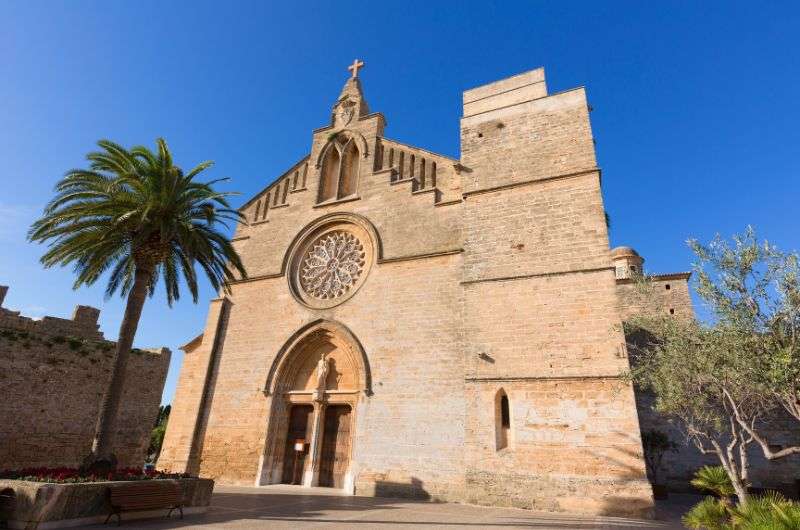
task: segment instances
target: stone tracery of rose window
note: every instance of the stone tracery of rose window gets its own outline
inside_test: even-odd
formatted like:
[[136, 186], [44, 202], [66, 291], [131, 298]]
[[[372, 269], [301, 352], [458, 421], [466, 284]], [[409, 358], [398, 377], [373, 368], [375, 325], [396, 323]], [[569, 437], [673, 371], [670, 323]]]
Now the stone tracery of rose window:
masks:
[[328, 300], [338, 298], [354, 287], [365, 266], [365, 253], [362, 243], [353, 234], [343, 231], [334, 231], [323, 235], [311, 245], [303, 259], [299, 276], [300, 284], [305, 292], [312, 297], [323, 300]]

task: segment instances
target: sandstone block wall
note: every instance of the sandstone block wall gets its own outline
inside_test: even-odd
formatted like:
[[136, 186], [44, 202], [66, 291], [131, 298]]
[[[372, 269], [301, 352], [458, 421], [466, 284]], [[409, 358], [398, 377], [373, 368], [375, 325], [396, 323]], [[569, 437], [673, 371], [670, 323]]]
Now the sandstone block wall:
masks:
[[[358, 304], [344, 304], [325, 312], [325, 318], [347, 324], [369, 354], [373, 394], [359, 398], [352, 458], [356, 492], [419, 487], [430, 497], [457, 499], [463, 489], [463, 368], [457, 322], [460, 313], [451, 311], [459, 299], [460, 256], [455, 255], [375, 265], [357, 296]], [[198, 435], [199, 473], [226, 483], [249, 485], [261, 482], [259, 463], [272, 455], [264, 455], [270, 400], [264, 392], [268, 371], [279, 351], [295, 331], [318, 317], [317, 313], [296, 304], [288, 291], [285, 277], [236, 285], [230, 301], [230, 312], [224, 334], [223, 352], [211, 378], [213, 383], [203, 435]], [[183, 462], [176, 447], [190, 444], [195, 427], [183, 419], [185, 403], [197, 403], [200, 386], [207, 370], [205, 337], [213, 336], [218, 322], [210, 318], [201, 347], [186, 353], [186, 366], [204, 365], [199, 372], [183, 369], [159, 467], [182, 471]], [[264, 320], [264, 312], [269, 310], [269, 321]]]
[[[637, 415], [632, 390], [617, 378], [627, 365], [597, 168], [585, 94], [581, 88], [547, 97], [541, 90], [544, 78], [531, 73], [530, 79], [505, 80], [465, 92], [464, 116], [461, 121], [462, 163], [472, 170], [464, 176], [463, 238], [464, 242], [464, 344], [467, 391], [466, 472], [467, 497], [471, 502], [594, 513], [648, 514], [653, 502], [645, 474]], [[508, 447], [496, 447], [494, 433], [499, 427], [495, 402], [500, 391], [508, 396], [511, 415]], [[484, 102], [477, 113], [477, 101]]]
[[[439, 498], [458, 498], [463, 488], [463, 375], [459, 328], [460, 312], [461, 245], [459, 204], [445, 200], [460, 183], [455, 161], [382, 138], [383, 116], [369, 113], [350, 127], [366, 141], [362, 143], [357, 198], [325, 205], [317, 205], [320, 168], [315, 164], [331, 136], [330, 127], [314, 130], [308, 163], [302, 162], [243, 207], [252, 222], [238, 227], [235, 242], [253, 280], [237, 284], [227, 302], [213, 301], [202, 339], [188, 347], [159, 466], [174, 470], [195, 469], [222, 482], [241, 484], [265, 483], [272, 479], [265, 471], [277, 456], [266, 445], [273, 396], [264, 395], [268, 372], [283, 345], [299, 329], [320, 318], [342, 323], [356, 336], [368, 355], [373, 394], [360, 396], [354, 415], [355, 426], [351, 460], [356, 492], [414, 491]], [[332, 214], [358, 215], [375, 228], [377, 259], [368, 272], [367, 279], [352, 301], [321, 312], [299, 305], [288, 288], [287, 254], [299, 232], [313, 221]], [[435, 162], [436, 180], [419, 179], [425, 158], [425, 175], [429, 177]], [[264, 203], [271, 207], [263, 219]], [[283, 188], [289, 186], [283, 205]]]
[[[654, 275], [649, 277], [659, 310], [680, 318], [695, 317], [689, 290], [689, 273], [679, 273], [670, 275]], [[621, 312], [623, 320], [640, 313], [646, 309], [642, 300], [642, 294], [637, 286], [635, 279], [617, 279], [617, 290], [620, 301]]]
[[[30, 467], [77, 467], [90, 449], [99, 406], [110, 374], [110, 361], [115, 343], [104, 339], [97, 326], [99, 310], [78, 305], [72, 319], [50, 317], [34, 320], [0, 307], [0, 399], [0, 469], [15, 469]], [[151, 429], [158, 411], [171, 353], [165, 348], [160, 350], [137, 350], [131, 355], [123, 392], [121, 417], [116, 437], [116, 452], [121, 466], [141, 466], [144, 462]]]
[[[334, 109], [332, 125], [314, 131], [309, 154], [241, 208], [250, 224], [239, 226], [234, 239], [252, 278], [234, 285], [231, 297], [213, 301], [203, 335], [186, 346], [187, 354], [159, 466], [178, 471], [191, 468], [225, 483], [260, 484], [274, 481], [285, 440], [272, 441], [276, 414], [286, 414], [285, 399], [265, 391], [271, 368], [293, 335], [320, 320], [340, 323], [355, 336], [368, 358], [372, 390], [359, 394], [354, 414], [351, 468], [355, 493], [397, 495], [597, 513], [648, 514], [653, 501], [644, 469], [638, 423], [632, 391], [617, 378], [627, 363], [586, 98], [581, 88], [548, 97], [542, 69], [465, 92], [461, 160], [455, 160], [383, 137], [384, 116], [365, 112], [348, 121], [338, 104], [351, 97], [363, 111], [359, 83], [349, 79]], [[327, 309], [312, 309], [292, 295], [290, 251], [309, 227], [334, 215], [356, 217], [374, 229], [376, 256], [365, 280], [352, 298]], [[340, 134], [357, 143], [360, 153], [357, 194], [319, 204], [320, 160]], [[503, 390], [511, 401], [509, 447], [496, 449], [498, 390]]]

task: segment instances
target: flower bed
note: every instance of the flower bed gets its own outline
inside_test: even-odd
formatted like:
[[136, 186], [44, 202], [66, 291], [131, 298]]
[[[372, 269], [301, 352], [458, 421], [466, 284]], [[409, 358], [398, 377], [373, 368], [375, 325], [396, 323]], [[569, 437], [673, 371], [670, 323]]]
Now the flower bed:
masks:
[[42, 468], [27, 468], [19, 470], [8, 470], [0, 471], [0, 480], [5, 479], [21, 480], [35, 482], [60, 483], [58, 484], [110, 481], [120, 481], [191, 478], [187, 474], [172, 474], [153, 470], [145, 471], [140, 468], [120, 468], [102, 476], [94, 474], [83, 474], [76, 468], [68, 468], [64, 467], [50, 468], [40, 467]]

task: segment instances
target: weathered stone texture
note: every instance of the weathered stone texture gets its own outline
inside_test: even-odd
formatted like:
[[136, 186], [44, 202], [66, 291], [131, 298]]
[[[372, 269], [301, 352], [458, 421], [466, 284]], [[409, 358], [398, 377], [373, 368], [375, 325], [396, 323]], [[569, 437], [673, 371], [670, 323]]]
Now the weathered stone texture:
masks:
[[[650, 280], [653, 292], [658, 301], [659, 309], [665, 313], [681, 317], [694, 317], [694, 312], [689, 291], [688, 272], [683, 274], [650, 276]], [[617, 288], [621, 305], [621, 311], [623, 319], [627, 319], [646, 310], [645, 305], [642, 300], [642, 294], [634, 279], [617, 280]]]
[[[627, 362], [587, 105], [582, 88], [548, 97], [542, 69], [465, 92], [461, 160], [455, 160], [383, 137], [384, 116], [366, 111], [357, 80], [349, 80], [333, 109], [331, 125], [314, 131], [309, 154], [241, 208], [251, 224], [238, 227], [235, 242], [252, 278], [235, 284], [227, 301], [213, 301], [204, 333], [185, 347], [187, 354], [159, 466], [176, 471], [192, 468], [226, 483], [259, 484], [284, 481], [290, 406], [312, 407], [311, 424], [294, 432], [293, 441], [313, 433], [301, 471], [303, 484], [315, 484], [321, 474], [317, 453], [326, 407], [344, 403], [352, 409], [345, 490], [375, 495], [397, 495], [599, 513], [647, 513], [653, 502], [644, 471], [638, 423], [632, 392], [617, 378]], [[349, 231], [366, 234], [364, 275], [343, 300], [303, 301], [296, 291], [303, 264], [296, 255], [320, 229]], [[353, 361], [337, 368], [353, 388], [291, 386], [298, 369], [313, 374], [316, 366], [328, 366], [323, 345], [336, 343], [330, 356]], [[340, 165], [338, 193], [320, 192], [331, 177], [330, 153], [349, 153], [354, 144], [359, 154], [356, 193], [347, 195], [349, 166]], [[512, 405], [508, 448], [495, 448], [498, 425], [496, 395], [503, 388]], [[325, 266], [338, 271], [339, 261], [325, 258]]]
[[[17, 480], [0, 480], [0, 491], [13, 490], [14, 501], [3, 522], [8, 524], [8, 528], [62, 528], [75, 527], [84, 528], [105, 522], [109, 512], [108, 489], [125, 485], [119, 482], [59, 483], [47, 483]], [[185, 513], [204, 513], [210, 504], [214, 483], [205, 479], [177, 479], [169, 481], [179, 483], [183, 492], [183, 505]], [[130, 526], [130, 519], [161, 518], [167, 514], [166, 510], [129, 511], [120, 517]]]
[[463, 186], [466, 193], [501, 186], [506, 186], [581, 172], [596, 168], [593, 139], [588, 115], [589, 111], [583, 88], [569, 91], [507, 107], [501, 107], [472, 116], [461, 118], [461, 143], [462, 163], [472, 171], [465, 175]]
[[[98, 309], [78, 305], [72, 320], [50, 317], [34, 320], [0, 307], [0, 395], [5, 396], [0, 402], [0, 469], [17, 469], [25, 467], [76, 467], [89, 452], [100, 402], [110, 375], [110, 362], [115, 344], [104, 339], [97, 326]], [[115, 441], [115, 451], [121, 466], [138, 466], [143, 465], [153, 423], [157, 414], [171, 353], [165, 348], [160, 350], [136, 350], [131, 354], [124, 385], [121, 409]]]

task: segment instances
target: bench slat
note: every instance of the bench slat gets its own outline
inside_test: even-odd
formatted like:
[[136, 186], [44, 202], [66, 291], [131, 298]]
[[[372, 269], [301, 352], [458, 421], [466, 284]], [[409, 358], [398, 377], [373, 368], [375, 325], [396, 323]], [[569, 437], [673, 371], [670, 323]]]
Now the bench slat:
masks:
[[172, 482], [153, 482], [149, 483], [121, 484], [109, 487], [109, 500], [113, 507], [119, 510], [125, 510], [162, 507], [169, 508], [182, 505], [182, 488], [180, 484]]

